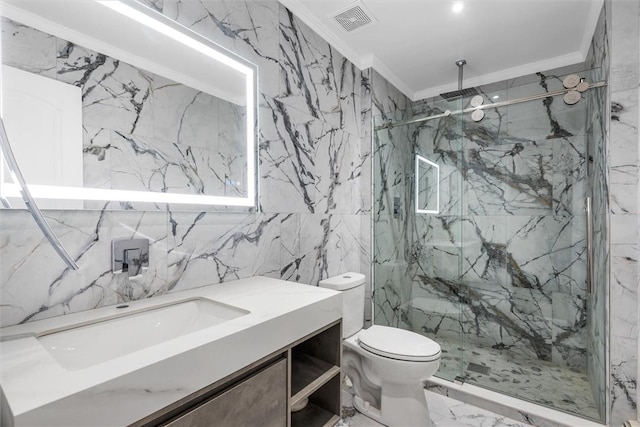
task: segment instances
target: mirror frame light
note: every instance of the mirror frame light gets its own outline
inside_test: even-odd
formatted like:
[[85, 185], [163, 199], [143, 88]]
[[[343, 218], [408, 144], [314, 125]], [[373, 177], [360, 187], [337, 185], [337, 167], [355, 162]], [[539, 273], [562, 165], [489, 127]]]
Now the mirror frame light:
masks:
[[[439, 214], [440, 196], [440, 170], [439, 165], [420, 155], [416, 153], [415, 168], [415, 181], [414, 185], [415, 189], [415, 199], [416, 213], [431, 214]], [[419, 170], [420, 162], [426, 163], [431, 166], [435, 167], [437, 176], [436, 183], [436, 210], [420, 209], [419, 206], [419, 180], [420, 182], [419, 174]]]
[[[257, 66], [178, 23], [160, 13], [133, 0], [94, 0], [98, 4], [108, 8], [146, 27], [169, 37], [185, 46], [222, 63], [243, 74], [246, 82], [246, 165], [247, 189], [245, 197], [236, 197], [190, 194], [104, 189], [40, 185], [27, 185], [35, 199], [93, 200], [202, 205], [257, 207], [257, 130], [258, 124], [256, 111], [258, 86]], [[0, 196], [5, 197], [20, 197], [20, 190], [18, 184], [4, 183], [0, 179]]]

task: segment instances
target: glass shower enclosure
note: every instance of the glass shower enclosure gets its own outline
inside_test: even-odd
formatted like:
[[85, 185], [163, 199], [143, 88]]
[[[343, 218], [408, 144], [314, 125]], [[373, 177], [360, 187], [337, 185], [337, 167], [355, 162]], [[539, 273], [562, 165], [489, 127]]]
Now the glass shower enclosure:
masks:
[[[483, 110], [484, 117], [453, 113], [471, 107], [469, 97], [450, 101], [434, 98], [414, 103], [412, 115], [395, 121], [374, 117], [373, 147], [374, 151], [374, 323], [416, 331], [437, 341], [444, 351], [437, 376], [450, 380], [456, 379], [592, 419], [605, 419], [605, 385], [606, 253], [606, 206], [599, 181], [604, 178], [604, 91], [596, 87], [582, 93], [582, 99], [574, 105], [565, 104], [562, 94]], [[564, 74], [541, 73], [477, 89], [484, 104], [518, 100], [563, 89], [565, 74], [576, 73], [593, 84], [595, 73], [589, 70], [563, 70]], [[589, 285], [588, 244], [598, 255], [592, 265], [592, 289]], [[588, 217], [585, 210], [587, 198], [592, 199], [593, 215]]]

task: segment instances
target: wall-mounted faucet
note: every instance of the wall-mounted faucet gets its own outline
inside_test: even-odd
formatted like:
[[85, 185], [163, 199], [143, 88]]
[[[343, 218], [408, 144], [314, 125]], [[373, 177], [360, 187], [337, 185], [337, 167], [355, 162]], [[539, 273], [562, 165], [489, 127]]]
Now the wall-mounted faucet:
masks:
[[112, 241], [112, 271], [116, 274], [126, 272], [129, 278], [135, 277], [141, 274], [143, 269], [149, 268], [149, 239], [127, 239], [125, 240], [116, 240]]

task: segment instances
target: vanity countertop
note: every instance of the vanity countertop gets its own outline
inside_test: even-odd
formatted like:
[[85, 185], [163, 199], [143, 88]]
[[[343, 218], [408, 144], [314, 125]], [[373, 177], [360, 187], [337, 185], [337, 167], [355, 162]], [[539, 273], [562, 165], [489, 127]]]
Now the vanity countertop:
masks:
[[[210, 299], [249, 311], [246, 315], [163, 342], [83, 369], [65, 370], [34, 337], [45, 332], [122, 314], [122, 310], [112, 306], [0, 329], [3, 340], [0, 344], [1, 387], [14, 414], [16, 426], [120, 426], [132, 423], [291, 344], [341, 317], [342, 299], [340, 293], [323, 288], [263, 277], [253, 277], [132, 302], [129, 309], [140, 310], [192, 298]], [[6, 340], [16, 335], [22, 337]]]

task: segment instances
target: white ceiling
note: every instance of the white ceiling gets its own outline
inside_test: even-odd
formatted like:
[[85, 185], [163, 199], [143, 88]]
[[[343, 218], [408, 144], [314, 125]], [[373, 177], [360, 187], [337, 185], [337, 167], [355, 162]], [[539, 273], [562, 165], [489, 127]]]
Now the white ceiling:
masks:
[[454, 61], [466, 58], [467, 64], [464, 69], [464, 87], [481, 85], [584, 61], [593, 34], [603, 0], [463, 0], [463, 9], [459, 14], [452, 11], [454, 0], [363, 0], [364, 7], [379, 22], [349, 33], [335, 22], [332, 16], [353, 4], [354, 0], [279, 0], [289, 9], [362, 70], [371, 66], [412, 100], [423, 99], [456, 89], [458, 71]]

